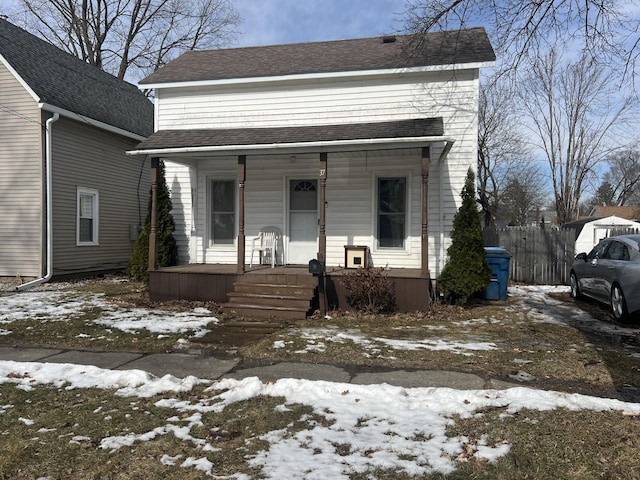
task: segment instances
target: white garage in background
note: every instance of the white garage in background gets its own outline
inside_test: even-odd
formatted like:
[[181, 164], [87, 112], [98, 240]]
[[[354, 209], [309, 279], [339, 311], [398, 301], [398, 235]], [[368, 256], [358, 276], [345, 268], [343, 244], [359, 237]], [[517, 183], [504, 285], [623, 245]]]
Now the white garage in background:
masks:
[[576, 240], [575, 247], [575, 254], [583, 252], [588, 252], [601, 240], [612, 235], [612, 231], [626, 228], [635, 229], [640, 229], [640, 223], [615, 216], [611, 216], [593, 220], [589, 222], [585, 223]]

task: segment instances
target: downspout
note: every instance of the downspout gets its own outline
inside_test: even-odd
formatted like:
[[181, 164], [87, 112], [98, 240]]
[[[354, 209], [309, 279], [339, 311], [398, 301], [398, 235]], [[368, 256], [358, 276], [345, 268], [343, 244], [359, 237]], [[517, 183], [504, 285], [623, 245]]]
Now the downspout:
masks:
[[444, 206], [443, 175], [444, 163], [449, 153], [455, 142], [455, 140], [453, 141], [447, 140], [443, 149], [438, 159], [439, 185], [439, 233], [440, 237], [439, 242], [439, 254], [437, 259], [436, 274], [436, 278], [440, 275], [445, 262], [444, 233]]
[[45, 193], [46, 211], [46, 272], [44, 276], [16, 287], [16, 291], [22, 291], [50, 280], [53, 273], [52, 265], [53, 243], [52, 233], [53, 229], [52, 210], [52, 130], [52, 124], [59, 119], [59, 113], [55, 113], [46, 121], [45, 136], [45, 159], [46, 181]]

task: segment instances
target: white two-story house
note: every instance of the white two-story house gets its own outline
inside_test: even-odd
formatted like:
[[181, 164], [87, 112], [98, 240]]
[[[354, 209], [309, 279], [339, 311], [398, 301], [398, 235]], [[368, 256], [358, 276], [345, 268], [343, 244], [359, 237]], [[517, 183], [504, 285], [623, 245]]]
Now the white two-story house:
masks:
[[[163, 160], [172, 199], [182, 266], [157, 270], [151, 249], [150, 287], [153, 299], [196, 298], [227, 302], [234, 289], [234, 282], [257, 272], [307, 275], [308, 261], [318, 259], [326, 272], [327, 302], [332, 307], [347, 308], [339, 276], [350, 268], [361, 266], [383, 267], [395, 284], [398, 309], [408, 311], [428, 308], [430, 287], [445, 263], [449, 235], [467, 170], [477, 163], [477, 123], [480, 68], [494, 65], [495, 55], [483, 28], [431, 33], [423, 37], [397, 36], [188, 52], [140, 82], [140, 88], [153, 89], [155, 100], [155, 132], [129, 154], [149, 156], [156, 167]], [[251, 262], [253, 240], [265, 226], [277, 227], [276, 268]]]

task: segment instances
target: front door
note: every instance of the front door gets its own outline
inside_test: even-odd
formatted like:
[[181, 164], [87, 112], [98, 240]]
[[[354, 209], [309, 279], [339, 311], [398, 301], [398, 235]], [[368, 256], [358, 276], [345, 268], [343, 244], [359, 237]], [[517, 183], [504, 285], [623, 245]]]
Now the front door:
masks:
[[317, 255], [318, 223], [318, 202], [317, 179], [290, 179], [288, 186], [289, 213], [288, 218], [288, 248], [287, 255], [289, 264], [306, 264]]

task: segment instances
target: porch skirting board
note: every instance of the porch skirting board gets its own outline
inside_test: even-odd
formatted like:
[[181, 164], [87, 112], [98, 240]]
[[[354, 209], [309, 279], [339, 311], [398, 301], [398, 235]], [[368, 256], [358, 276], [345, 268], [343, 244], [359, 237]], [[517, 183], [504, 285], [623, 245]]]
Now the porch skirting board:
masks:
[[[168, 301], [177, 300], [200, 301], [210, 301], [222, 304], [228, 304], [235, 289], [235, 285], [243, 275], [258, 275], [265, 279], [273, 278], [273, 283], [283, 284], [283, 280], [295, 285], [301, 282], [317, 281], [318, 277], [314, 277], [308, 273], [307, 267], [277, 267], [273, 269], [267, 266], [259, 266], [243, 274], [237, 273], [235, 265], [186, 265], [150, 271], [149, 289], [151, 301]], [[398, 312], [427, 311], [430, 306], [430, 289], [431, 279], [427, 276], [421, 276], [419, 270], [397, 269], [389, 272], [388, 278], [394, 283]], [[346, 291], [340, 279], [341, 275], [349, 270], [340, 270], [326, 273], [326, 290], [329, 310], [349, 310], [346, 298]], [[322, 305], [316, 297], [313, 305]], [[277, 317], [277, 309], [272, 316]]]

